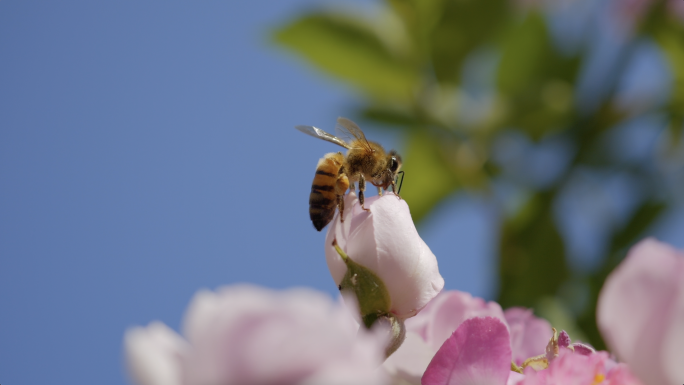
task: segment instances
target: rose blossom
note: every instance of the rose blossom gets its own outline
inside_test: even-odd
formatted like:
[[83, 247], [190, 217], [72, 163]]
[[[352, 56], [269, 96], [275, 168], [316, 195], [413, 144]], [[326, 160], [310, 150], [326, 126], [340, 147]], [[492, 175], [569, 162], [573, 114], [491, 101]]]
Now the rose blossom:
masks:
[[504, 316], [509, 328], [511, 338], [512, 360], [518, 365], [522, 365], [523, 361], [536, 355], [543, 353], [546, 346], [553, 334], [551, 326], [548, 321], [534, 316], [532, 310], [518, 307], [508, 309], [504, 312]]
[[468, 385], [472, 384], [485, 385], [506, 385], [510, 378], [512, 383], [522, 375], [510, 371], [512, 356], [509, 333], [507, 327], [499, 318], [491, 317], [476, 317], [464, 321], [443, 344], [429, 364], [421, 381], [421, 385]]
[[326, 260], [334, 281], [339, 285], [347, 271], [347, 266], [332, 245], [334, 239], [341, 249], [355, 262], [371, 270], [383, 281], [389, 293], [391, 302], [390, 313], [402, 319], [413, 316], [441, 291], [445, 283], [439, 272], [436, 257], [418, 234], [411, 217], [407, 203], [390, 192], [381, 197], [375, 196], [367, 199], [365, 205], [371, 211], [365, 211], [360, 207], [355, 193], [350, 192], [345, 198], [344, 222], [340, 222], [338, 212], [329, 227], [325, 243]]
[[415, 317], [406, 321], [407, 331], [416, 333], [436, 352], [458, 327], [463, 322], [467, 319], [475, 317], [494, 316], [505, 322], [504, 313], [498, 303], [491, 301], [487, 302], [481, 298], [474, 297], [469, 293], [458, 291], [445, 291], [439, 295], [432, 301]]
[[632, 248], [625, 259], [608, 277], [600, 293], [597, 309], [597, 324], [607, 344], [620, 360], [624, 361], [643, 382], [650, 385], [666, 385], [683, 384], [684, 375], [684, 253], [654, 239], [645, 239]]
[[510, 331], [509, 349], [512, 349], [512, 360], [520, 365], [527, 358], [544, 353], [547, 344], [552, 335], [550, 324], [545, 320], [535, 317], [530, 310], [515, 308], [508, 309], [504, 312], [496, 302], [489, 302], [465, 292], [455, 291], [447, 291], [441, 293], [424, 308], [419, 314], [405, 321], [407, 331], [405, 343], [382, 364], [388, 373], [411, 384], [418, 384], [429, 363], [443, 344], [463, 322], [470, 318], [490, 316], [499, 319]]
[[160, 323], [153, 323], [145, 328], [134, 328], [126, 332], [125, 348], [130, 374], [138, 385], [178, 385], [323, 384], [384, 384], [386, 379], [377, 369], [382, 361], [386, 341], [364, 329], [359, 330], [345, 307], [333, 301], [326, 295], [307, 289], [292, 289], [279, 292], [250, 285], [238, 285], [220, 289], [216, 292], [202, 291], [193, 298], [186, 315], [184, 325], [184, 339]]
[[609, 358], [607, 352], [578, 352], [570, 349], [570, 339], [567, 333], [562, 332], [560, 337], [556, 336], [549, 342], [549, 347], [561, 347], [557, 355], [550, 355], [548, 368], [535, 370], [532, 366], [528, 366], [522, 374], [511, 371], [512, 353], [509, 334], [505, 324], [497, 317], [476, 317], [467, 320], [445, 341], [429, 364], [421, 381], [421, 385], [602, 385], [643, 385], [640, 381], [633, 376], [626, 365], [616, 363]]
[[515, 384], [520, 385], [642, 385], [640, 381], [632, 375], [625, 364], [617, 364], [609, 358], [608, 353], [604, 351], [594, 353], [587, 355], [574, 353], [567, 349], [562, 349], [559, 357], [551, 362], [547, 370], [536, 371], [529, 366], [525, 371], [525, 376], [523, 380]]

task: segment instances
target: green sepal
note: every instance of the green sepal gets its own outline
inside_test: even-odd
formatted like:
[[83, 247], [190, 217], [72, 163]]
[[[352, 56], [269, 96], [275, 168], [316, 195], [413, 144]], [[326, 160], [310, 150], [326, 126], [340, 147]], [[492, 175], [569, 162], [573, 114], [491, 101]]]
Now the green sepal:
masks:
[[361, 317], [365, 326], [368, 328], [380, 317], [389, 313], [391, 306], [391, 299], [388, 291], [384, 283], [376, 274], [366, 267], [355, 262], [337, 245], [335, 240], [333, 245], [338, 253], [345, 263], [347, 267], [347, 271], [338, 287], [341, 292], [353, 293], [357, 300]]

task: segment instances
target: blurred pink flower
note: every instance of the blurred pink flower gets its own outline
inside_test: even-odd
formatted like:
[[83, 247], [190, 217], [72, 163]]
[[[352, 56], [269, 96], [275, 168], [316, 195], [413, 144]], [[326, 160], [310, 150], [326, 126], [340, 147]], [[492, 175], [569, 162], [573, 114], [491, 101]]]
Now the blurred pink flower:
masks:
[[347, 271], [347, 267], [332, 245], [334, 239], [353, 261], [364, 266], [374, 272], [384, 283], [389, 292], [391, 300], [390, 312], [400, 318], [412, 317], [443, 289], [444, 281], [438, 270], [437, 259], [419, 235], [412, 220], [407, 202], [399, 199], [393, 194], [389, 193], [381, 197], [375, 196], [366, 200], [365, 207], [370, 208], [370, 212], [362, 211], [356, 196], [353, 192], [345, 195], [345, 204], [344, 223], [339, 220], [338, 212], [329, 227], [325, 243], [326, 258], [333, 280], [339, 285]]
[[125, 343], [127, 354], [128, 367], [132, 377], [141, 385], [181, 385], [181, 367], [183, 358], [189, 347], [186, 341], [166, 325], [159, 322], [152, 322], [145, 328], [133, 328], [126, 332]]
[[465, 320], [475, 317], [494, 317], [502, 321], [510, 330], [512, 357], [521, 363], [527, 358], [544, 353], [547, 344], [552, 335], [551, 327], [547, 321], [533, 316], [531, 311], [520, 308], [512, 308], [504, 312], [496, 302], [487, 302], [468, 293], [457, 291], [447, 291], [441, 293], [422, 310], [419, 314], [405, 321], [407, 332], [405, 343], [382, 364], [389, 374], [411, 384], [420, 384], [420, 380], [428, 365], [436, 353], [444, 343]]
[[432, 301], [415, 317], [406, 321], [407, 332], [415, 332], [436, 352], [442, 345], [464, 321], [470, 318], [490, 316], [498, 318], [505, 323], [505, 316], [499, 304], [492, 301], [488, 302], [481, 298], [473, 296], [469, 293], [458, 291], [445, 291], [439, 295]]
[[125, 341], [127, 360], [132, 378], [139, 385], [173, 385], [326, 384], [383, 384], [386, 379], [378, 368], [384, 357], [384, 339], [357, 327], [346, 308], [323, 294], [308, 289], [294, 289], [278, 292], [253, 286], [242, 285], [223, 288], [216, 293], [205, 291], [197, 294], [189, 306], [184, 324], [185, 340], [162, 324], [153, 323], [146, 328], [135, 328], [127, 331]]
[[[578, 342], [573, 344], [567, 332], [564, 329], [560, 334], [558, 338], [558, 346], [561, 348], [567, 348], [578, 354], [584, 355], [588, 355], [596, 353], [595, 349], [589, 345]], [[550, 352], [552, 352], [547, 351], [547, 357], [551, 360]]]
[[[476, 317], [464, 321], [440, 348], [428, 366], [421, 380], [421, 385], [468, 385], [472, 384], [485, 385], [506, 385], [511, 375], [511, 354], [510, 337], [507, 327], [499, 318], [491, 317]], [[517, 372], [513, 377], [518, 377]]]
[[528, 358], [544, 353], [546, 347], [553, 334], [551, 326], [548, 321], [534, 316], [532, 310], [518, 307], [506, 309], [504, 315], [510, 331], [513, 362], [520, 366]]
[[654, 239], [646, 239], [632, 248], [625, 259], [608, 277], [600, 294], [597, 309], [597, 324], [607, 344], [620, 360], [628, 364], [633, 372], [645, 383], [651, 385], [670, 385], [681, 384], [684, 380], [684, 253]]
[[441, 347], [429, 364], [422, 378], [422, 385], [600, 385], [643, 385], [624, 364], [618, 364], [609, 358], [607, 352], [594, 352], [587, 354], [574, 352], [566, 347], [571, 345], [567, 333], [561, 333], [564, 337], [558, 339], [559, 344], [565, 345], [557, 356], [551, 358], [547, 369], [537, 371], [532, 366], [525, 368], [524, 375], [511, 371], [512, 353], [508, 328], [498, 317], [476, 317], [464, 321]]
[[637, 378], [632, 375], [626, 365], [616, 363], [609, 359], [607, 352], [597, 352], [589, 355], [577, 354], [567, 349], [562, 349], [559, 357], [551, 362], [547, 370], [536, 371], [530, 367], [526, 368], [524, 379], [516, 385], [642, 385]]
[[684, 23], [684, 2], [675, 0], [672, 0], [668, 2], [668, 11], [674, 16]]

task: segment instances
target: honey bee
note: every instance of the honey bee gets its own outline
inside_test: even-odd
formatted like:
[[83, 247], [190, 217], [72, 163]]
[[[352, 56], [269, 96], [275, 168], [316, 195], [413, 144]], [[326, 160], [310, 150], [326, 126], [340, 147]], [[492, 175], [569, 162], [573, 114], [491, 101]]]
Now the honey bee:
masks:
[[344, 213], [344, 195], [347, 189], [354, 191], [356, 182], [358, 182], [359, 190], [358, 198], [363, 209], [369, 211], [364, 205], [364, 193], [367, 181], [378, 188], [379, 195], [390, 186], [400, 200], [395, 181], [401, 165], [401, 158], [394, 149], [387, 154], [380, 144], [367, 140], [361, 129], [351, 120], [340, 117], [337, 121], [336, 130], [350, 138], [349, 142], [341, 139], [313, 126], [297, 125], [296, 129], [311, 136], [342, 146], [348, 150], [346, 156], [340, 152], [327, 154], [319, 160], [312, 186], [309, 201], [309, 211], [311, 219], [315, 228], [320, 231], [332, 220], [336, 207], [339, 208], [341, 221]]

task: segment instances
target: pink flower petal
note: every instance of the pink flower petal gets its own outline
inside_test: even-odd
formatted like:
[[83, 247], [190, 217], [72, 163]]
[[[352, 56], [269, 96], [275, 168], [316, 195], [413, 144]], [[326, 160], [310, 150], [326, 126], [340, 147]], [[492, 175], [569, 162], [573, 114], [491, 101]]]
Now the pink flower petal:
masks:
[[581, 343], [573, 343], [571, 346], [576, 354], [587, 355], [588, 355], [592, 354], [596, 352], [591, 346]]
[[606, 373], [605, 366], [608, 356], [606, 352], [601, 352], [588, 356], [576, 354], [567, 349], [562, 349], [559, 357], [551, 362], [548, 369], [536, 371], [530, 367], [525, 369], [525, 379], [518, 384], [521, 385], [594, 385], [599, 384], [604, 385], [600, 382]]
[[623, 364], [617, 364], [609, 371], [606, 377], [606, 381], [602, 385], [642, 385], [642, 383], [632, 374], [627, 365]]
[[217, 292], [201, 292], [194, 299], [189, 309], [184, 329], [193, 350], [184, 362], [185, 376], [188, 384], [298, 384], [312, 379], [324, 383], [330, 383], [341, 372], [348, 371], [347, 379], [355, 378], [354, 383], [377, 384], [378, 380], [373, 372], [381, 363], [385, 343], [367, 333], [359, 333], [349, 327], [351, 320], [347, 310], [341, 304], [333, 302], [327, 295], [306, 289], [292, 289], [280, 292], [249, 285], [237, 285], [221, 289]]
[[511, 371], [509, 374], [508, 381], [507, 379], [506, 385], [517, 385], [523, 381], [525, 377], [524, 374], [519, 373]]
[[390, 375], [403, 381], [408, 384], [420, 384], [420, 380], [433, 357], [434, 357], [436, 350], [432, 349], [418, 334], [408, 331], [403, 345], [383, 363], [383, 367]]
[[486, 302], [482, 298], [474, 297], [469, 293], [457, 291], [447, 291], [440, 294], [432, 301], [416, 316], [405, 321], [407, 330], [418, 333], [436, 352], [442, 345], [465, 320], [474, 317], [497, 317], [505, 323], [504, 313], [499, 305], [494, 302]]
[[568, 334], [565, 330], [563, 330], [559, 333], [558, 340], [558, 346], [563, 348], [567, 348], [571, 345], [571, 340]]
[[684, 322], [684, 254], [668, 246], [653, 239], [647, 239], [633, 247], [626, 258], [608, 277], [600, 294], [597, 310], [597, 323], [607, 344], [620, 359], [628, 364], [633, 372], [645, 383], [669, 385], [682, 383], [683, 370]]
[[489, 385], [506, 385], [510, 374], [511, 353], [509, 333], [506, 326], [500, 319], [492, 317], [478, 318], [467, 319], [441, 347], [428, 366], [421, 383], [425, 385], [468, 385], [472, 384]]
[[340, 222], [338, 213], [330, 225], [325, 242], [326, 258], [332, 276], [336, 284], [340, 283], [347, 269], [345, 264], [332, 246], [332, 242], [335, 238], [339, 246], [356, 262], [370, 269], [382, 279], [389, 291], [392, 303], [391, 312], [400, 317], [405, 318], [413, 316], [441, 291], [444, 285], [444, 281], [439, 272], [436, 258], [420, 237], [412, 220], [407, 203], [390, 193], [381, 197], [375, 196], [366, 200], [365, 206], [372, 211], [368, 212], [362, 210], [354, 193], [349, 193], [345, 198], [345, 222]]
[[487, 302], [468, 293], [457, 291], [447, 291], [439, 294], [417, 315], [405, 321], [407, 332], [407, 341], [383, 364], [389, 373], [411, 384], [418, 384], [430, 361], [437, 351], [442, 345], [467, 318], [491, 316], [504, 320], [504, 316], [500, 306], [494, 302]]
[[675, 300], [672, 304], [672, 314], [668, 329], [664, 333], [666, 337], [663, 348], [664, 361], [663, 364], [665, 366], [666, 376], [674, 382], [680, 383], [684, 383], [684, 353], [684, 276], [682, 276], [679, 288], [679, 292]]
[[515, 307], [504, 310], [504, 315], [509, 327], [511, 338], [511, 345], [513, 357], [513, 361], [518, 365], [528, 358], [544, 354], [546, 346], [553, 334], [551, 326], [546, 320], [534, 316], [532, 310], [528, 309]]

